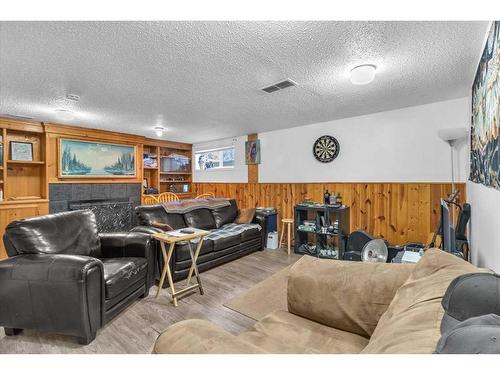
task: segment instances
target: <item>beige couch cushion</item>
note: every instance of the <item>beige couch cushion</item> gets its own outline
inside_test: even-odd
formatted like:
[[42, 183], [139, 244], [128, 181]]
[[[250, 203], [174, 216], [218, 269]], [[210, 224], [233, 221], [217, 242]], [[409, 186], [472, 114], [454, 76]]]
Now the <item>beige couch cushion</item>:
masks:
[[354, 262], [304, 257], [293, 266], [290, 272], [287, 295], [288, 301], [288, 311], [294, 314], [322, 324], [369, 338], [372, 334], [381, 316], [387, 309], [399, 287], [407, 280], [415, 265], [401, 264]]
[[367, 346], [361, 353], [433, 353], [440, 336], [440, 325], [444, 312], [441, 305], [441, 301], [451, 281], [458, 276], [467, 273], [480, 272], [481, 270], [455, 256], [438, 249], [429, 249], [417, 264], [409, 278], [399, 289], [387, 310], [381, 318]]
[[344, 354], [352, 354], [359, 353], [368, 343], [368, 339], [358, 335], [337, 329], [329, 327], [284, 311], [277, 311], [268, 315], [260, 321], [255, 324], [251, 331], [240, 334], [238, 338], [252, 345], [260, 348], [270, 353], [283, 354], [323, 353]]
[[153, 350], [153, 354], [187, 354], [191, 353], [202, 354], [253, 354], [266, 353], [262, 349], [254, 346], [239, 339], [235, 336], [207, 321], [196, 319], [190, 319], [172, 325], [157, 338]]

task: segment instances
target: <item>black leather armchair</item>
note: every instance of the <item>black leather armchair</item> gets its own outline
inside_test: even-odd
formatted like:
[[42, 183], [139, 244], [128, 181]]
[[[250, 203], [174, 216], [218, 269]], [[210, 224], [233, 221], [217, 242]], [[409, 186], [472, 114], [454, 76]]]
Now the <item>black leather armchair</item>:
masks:
[[4, 327], [6, 335], [15, 335], [27, 328], [78, 337], [79, 344], [89, 344], [94, 338], [98, 329], [115, 316], [137, 298], [147, 296], [154, 279], [155, 259], [155, 249], [149, 235], [142, 233], [112, 233], [98, 234], [94, 214], [90, 211], [73, 211], [43, 216], [12, 222], [7, 226], [4, 239], [9, 258], [0, 262], [0, 326]]

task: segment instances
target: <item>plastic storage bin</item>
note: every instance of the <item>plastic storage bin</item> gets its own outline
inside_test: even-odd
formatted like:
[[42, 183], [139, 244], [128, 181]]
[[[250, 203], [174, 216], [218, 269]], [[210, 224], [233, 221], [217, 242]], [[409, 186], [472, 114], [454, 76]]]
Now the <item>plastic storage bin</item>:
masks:
[[276, 249], [279, 247], [278, 240], [278, 232], [274, 231], [273, 232], [269, 232], [267, 236], [266, 248], [271, 249]]

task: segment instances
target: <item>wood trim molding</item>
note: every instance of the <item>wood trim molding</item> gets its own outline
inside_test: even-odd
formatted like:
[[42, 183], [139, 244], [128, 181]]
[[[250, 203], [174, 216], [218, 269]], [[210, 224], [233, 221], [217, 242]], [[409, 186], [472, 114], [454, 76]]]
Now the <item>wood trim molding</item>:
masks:
[[44, 128], [46, 133], [57, 135], [69, 138], [75, 138], [97, 140], [118, 141], [122, 143], [131, 143], [140, 144], [144, 143], [145, 137], [136, 135], [115, 132], [90, 128], [76, 127], [66, 125], [47, 123], [43, 123]]
[[27, 121], [23, 121], [7, 118], [0, 118], [0, 127], [11, 130], [18, 130], [28, 132], [39, 133], [43, 133], [44, 129], [41, 123]]
[[186, 150], [192, 150], [192, 144], [187, 143], [164, 140], [160, 140], [148, 138], [145, 138], [143, 142], [146, 145], [151, 146], [162, 147], [179, 149]]

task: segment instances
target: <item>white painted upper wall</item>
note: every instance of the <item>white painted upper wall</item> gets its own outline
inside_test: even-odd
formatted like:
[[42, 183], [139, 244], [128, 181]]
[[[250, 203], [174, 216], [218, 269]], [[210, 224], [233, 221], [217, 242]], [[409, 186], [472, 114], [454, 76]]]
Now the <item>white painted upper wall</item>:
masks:
[[[437, 135], [438, 128], [469, 127], [469, 97], [362, 116], [263, 133], [258, 134], [261, 141], [261, 163], [259, 167], [259, 182], [447, 182], [451, 181], [450, 148]], [[202, 171], [195, 171], [193, 162], [193, 178], [195, 182], [248, 182], [248, 170], [244, 158], [246, 136], [193, 144], [193, 151], [224, 147], [230, 145], [235, 145], [235, 167], [231, 169]], [[313, 143], [320, 136], [325, 134], [336, 136], [340, 144], [340, 155], [332, 163], [322, 164], [315, 159], [312, 152]], [[458, 147], [456, 171], [456, 181], [464, 182], [467, 178], [468, 158], [468, 150], [467, 141]]]
[[239, 183], [246, 183], [248, 180], [248, 168], [245, 162], [245, 141], [247, 140], [247, 136], [239, 136], [241, 137], [236, 137], [217, 140], [195, 144], [193, 146], [193, 158], [197, 151], [207, 150], [231, 146], [235, 146], [235, 163], [234, 168], [228, 168], [208, 170], [196, 170], [195, 166], [197, 162], [196, 160], [192, 163], [193, 173], [193, 182], [216, 182]]
[[[259, 167], [259, 182], [435, 182], [450, 182], [451, 176], [450, 147], [437, 136], [438, 129], [454, 127], [469, 127], [468, 97], [452, 100], [411, 107], [357, 117], [262, 133], [258, 136], [261, 141], [262, 162]], [[335, 136], [340, 144], [340, 154], [333, 162], [324, 164], [319, 162], [314, 158], [312, 150], [313, 144], [317, 138], [325, 134]], [[464, 182], [467, 178], [468, 148], [466, 142], [457, 149], [456, 181]]]

